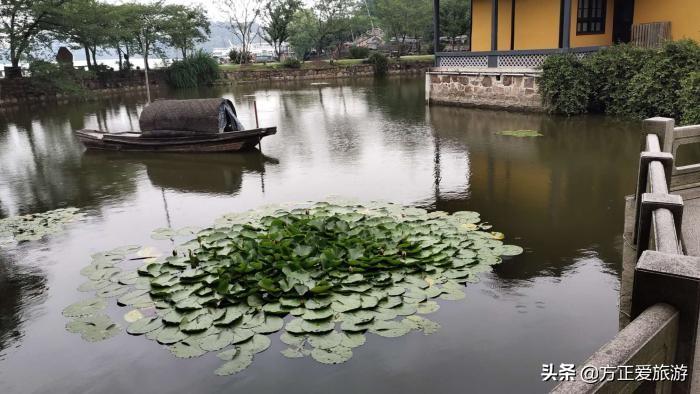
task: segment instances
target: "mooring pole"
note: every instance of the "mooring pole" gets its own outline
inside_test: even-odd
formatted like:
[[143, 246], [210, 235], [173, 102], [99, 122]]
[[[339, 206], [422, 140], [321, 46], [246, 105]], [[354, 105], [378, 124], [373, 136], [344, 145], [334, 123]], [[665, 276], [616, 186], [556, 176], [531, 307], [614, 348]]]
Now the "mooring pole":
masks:
[[[145, 79], [147, 98], [147, 102], [149, 105], [151, 101], [150, 88], [148, 72], [148, 51], [146, 50], [144, 54], [144, 69]], [[142, 29], [142, 36], [146, 37], [145, 36], [145, 31], [146, 30]]]
[[257, 109], [256, 100], [254, 100], [253, 103], [255, 116], [256, 128], [259, 128], [259, 122]]

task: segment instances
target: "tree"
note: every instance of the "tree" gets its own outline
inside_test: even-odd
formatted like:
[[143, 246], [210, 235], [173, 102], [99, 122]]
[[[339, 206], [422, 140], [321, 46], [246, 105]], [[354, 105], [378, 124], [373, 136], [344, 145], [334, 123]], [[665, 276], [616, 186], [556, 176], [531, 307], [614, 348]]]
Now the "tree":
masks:
[[17, 68], [22, 57], [28, 54], [30, 49], [41, 33], [45, 31], [45, 22], [69, 0], [2, 0], [0, 3], [0, 40], [4, 41], [9, 48], [9, 57], [12, 67]]
[[134, 52], [142, 55], [144, 59], [144, 66], [146, 71], [151, 70], [148, 63], [149, 55], [154, 54], [158, 54], [160, 49], [158, 45], [167, 42], [167, 37], [163, 34], [167, 22], [161, 1], [149, 4], [130, 3], [124, 4], [124, 16], [133, 22], [128, 27], [129, 29], [128, 34], [133, 38]]
[[188, 51], [193, 51], [196, 43], [205, 41], [211, 33], [210, 28], [210, 23], [203, 8], [199, 7], [189, 7], [181, 5], [169, 5], [164, 7], [163, 11], [165, 20], [164, 25], [164, 32], [168, 45], [181, 51], [183, 59], [186, 59]]
[[318, 32], [319, 23], [318, 19], [314, 13], [309, 9], [304, 8], [297, 11], [294, 15], [289, 26], [289, 41], [298, 59], [303, 60], [308, 57], [312, 50], [315, 49], [319, 40], [319, 30]]
[[97, 66], [96, 55], [98, 48], [107, 45], [109, 40], [109, 33], [114, 30], [114, 23], [112, 12], [114, 6], [98, 2], [94, 0], [72, 0], [44, 20], [45, 27], [51, 30], [59, 41], [69, 41], [77, 44], [85, 50], [87, 64], [89, 69], [93, 69]]
[[264, 23], [264, 32], [263, 39], [274, 47], [275, 55], [279, 60], [281, 54], [281, 48], [282, 44], [289, 39], [289, 26], [295, 13], [300, 9], [302, 2], [299, 0], [270, 0], [265, 4], [263, 13]]
[[405, 44], [405, 39], [409, 36], [416, 38], [424, 31], [426, 26], [430, 24], [432, 19], [431, 14], [431, 5], [428, 0], [379, 0], [376, 4], [377, 13], [380, 20], [381, 24], [388, 36], [395, 39], [398, 45], [399, 56], [402, 55]]
[[[258, 34], [256, 22], [262, 11], [262, 5], [261, 0], [221, 0], [222, 11], [228, 15], [230, 27], [234, 35], [240, 40], [242, 48], [242, 52], [246, 53], [250, 52], [249, 47], [253, 40]], [[244, 55], [242, 59], [247, 58]]]
[[450, 39], [453, 46], [456, 38], [458, 36], [467, 34], [471, 18], [471, 0], [443, 0], [440, 5], [440, 23], [441, 33]]

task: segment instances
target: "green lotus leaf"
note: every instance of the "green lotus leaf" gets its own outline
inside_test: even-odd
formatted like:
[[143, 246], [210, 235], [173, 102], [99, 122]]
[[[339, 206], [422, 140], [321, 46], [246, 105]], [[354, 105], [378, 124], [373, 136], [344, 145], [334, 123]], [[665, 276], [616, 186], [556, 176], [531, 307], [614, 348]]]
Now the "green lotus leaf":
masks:
[[343, 337], [341, 334], [336, 331], [331, 331], [326, 333], [320, 334], [313, 334], [308, 336], [308, 343], [315, 348], [330, 349], [337, 346], [341, 344]]
[[347, 361], [353, 356], [352, 350], [343, 346], [337, 346], [330, 349], [314, 348], [311, 353], [311, 357], [315, 360], [321, 363], [328, 364], [339, 364]]
[[387, 290], [387, 294], [390, 296], [399, 296], [405, 293], [406, 289], [404, 287], [396, 286], [395, 286], [388, 289]]
[[106, 308], [106, 305], [103, 299], [99, 298], [95, 298], [77, 302], [65, 308], [62, 312], [63, 316], [68, 317], [77, 317], [91, 315]]
[[362, 305], [362, 299], [358, 296], [339, 296], [332, 302], [331, 307], [335, 312], [341, 313], [351, 311], [356, 309], [360, 309]]
[[280, 335], [280, 340], [287, 345], [301, 347], [304, 343], [306, 340], [306, 336], [302, 334], [303, 335], [295, 335], [288, 332], [285, 332]]
[[120, 327], [110, 319], [107, 315], [101, 314], [95, 314], [97, 315], [82, 316], [71, 320], [65, 325], [68, 332], [80, 334], [82, 339], [89, 342], [95, 342], [105, 340], [117, 335], [120, 331]]
[[523, 248], [519, 246], [513, 245], [503, 245], [502, 250], [500, 254], [506, 256], [515, 256], [523, 253]]
[[439, 298], [445, 300], [460, 300], [465, 298], [466, 296], [464, 292], [460, 290], [454, 289], [450, 289], [450, 290], [441, 294]]
[[416, 306], [417, 312], [417, 313], [422, 314], [428, 314], [432, 313], [436, 311], [440, 308], [439, 304], [433, 301], [428, 301], [421, 303]]
[[410, 332], [411, 328], [396, 321], [385, 321], [377, 320], [373, 322], [371, 327], [369, 331], [377, 335], [390, 338], [403, 336]]
[[301, 306], [302, 304], [301, 300], [297, 298], [289, 298], [282, 297], [279, 301], [281, 305], [286, 306], [284, 307], [292, 308]]
[[234, 339], [234, 332], [231, 330], [222, 330], [220, 332], [206, 336], [199, 342], [199, 346], [204, 350], [209, 351], [217, 351], [226, 347], [233, 343]]
[[237, 347], [233, 347], [229, 349], [219, 353], [217, 355], [218, 358], [225, 361], [231, 361], [237, 355], [239, 351]]
[[140, 335], [145, 334], [156, 329], [160, 328], [163, 324], [162, 320], [160, 316], [153, 316], [149, 317], [145, 317], [134, 322], [130, 324], [127, 328], [127, 333], [134, 335]]
[[207, 351], [201, 348], [197, 342], [188, 338], [183, 340], [172, 345], [168, 346], [168, 348], [173, 355], [179, 358], [192, 358], [199, 357], [207, 353]]
[[253, 337], [246, 341], [238, 344], [240, 351], [249, 353], [254, 354], [262, 352], [269, 348], [271, 344], [271, 340], [265, 335], [256, 334]]
[[281, 351], [282, 355], [288, 358], [302, 358], [310, 354], [309, 350], [298, 348], [288, 348]]
[[424, 335], [429, 335], [435, 333], [440, 328], [439, 324], [428, 319], [418, 316], [408, 316], [402, 320], [402, 324], [412, 329], [419, 330], [423, 331]]
[[185, 332], [201, 331], [207, 329], [213, 325], [213, 320], [212, 316], [207, 313], [203, 313], [196, 316], [192, 318], [185, 316], [181, 321], [179, 326], [181, 330]]
[[366, 342], [366, 338], [364, 334], [355, 332], [345, 332], [341, 334], [342, 339], [341, 340], [341, 346], [348, 348], [353, 348], [358, 347], [362, 345]]
[[318, 297], [307, 300], [304, 305], [306, 309], [321, 309], [330, 306], [333, 300], [331, 297]]
[[293, 334], [302, 334], [306, 333], [305, 329], [303, 327], [304, 320], [300, 318], [295, 318], [287, 323], [284, 328], [289, 332]]
[[182, 332], [178, 327], [170, 326], [163, 326], [157, 334], [155, 338], [157, 342], [162, 343], [160, 344], [168, 345], [176, 343], [185, 339], [189, 336]]
[[249, 307], [242, 305], [236, 305], [234, 306], [230, 306], [225, 308], [225, 312], [223, 316], [219, 319], [214, 322], [215, 325], [229, 325], [241, 318], [242, 318], [245, 313], [249, 310]]
[[284, 325], [284, 320], [277, 316], [265, 315], [263, 323], [260, 324], [253, 327], [252, 328], [253, 331], [260, 334], [268, 334], [276, 332], [282, 329]]
[[215, 370], [215, 374], [221, 376], [226, 376], [234, 374], [239, 372], [245, 369], [252, 364], [253, 358], [252, 354], [239, 352], [229, 361], [228, 361]]
[[[121, 306], [130, 305], [134, 305], [132, 304], [147, 302], [151, 300], [149, 294], [148, 296], [149, 291], [142, 289], [138, 289], [127, 293], [121, 296], [117, 300], [117, 304]], [[144, 295], [146, 296], [144, 299]]]
[[233, 343], [236, 344], [247, 341], [255, 335], [255, 332], [249, 329], [241, 328], [234, 328], [233, 331], [234, 336]]
[[[303, 320], [301, 324], [302, 330], [307, 333], [322, 333], [330, 331], [334, 329], [335, 325], [334, 321], [311, 321]], [[289, 328], [286, 329], [289, 331]]]
[[307, 310], [301, 317], [302, 319], [307, 320], [326, 320], [334, 315], [334, 310], [329, 307], [321, 309], [311, 309]]

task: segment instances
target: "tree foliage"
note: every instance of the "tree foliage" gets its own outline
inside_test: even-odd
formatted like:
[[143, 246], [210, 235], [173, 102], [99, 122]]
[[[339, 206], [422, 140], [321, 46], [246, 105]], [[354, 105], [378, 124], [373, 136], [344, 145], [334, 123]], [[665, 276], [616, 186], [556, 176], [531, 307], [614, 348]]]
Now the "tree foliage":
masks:
[[183, 59], [186, 59], [188, 54], [193, 51], [196, 43], [206, 41], [211, 32], [210, 29], [210, 23], [204, 10], [202, 7], [190, 7], [182, 5], [168, 5], [163, 7], [164, 19], [164, 26], [165, 42], [170, 46], [180, 50]]
[[406, 37], [419, 37], [426, 27], [431, 24], [432, 20], [431, 8], [432, 4], [427, 0], [377, 0], [376, 5], [377, 15], [388, 37], [395, 39], [398, 45], [399, 55], [403, 53]]
[[295, 13], [301, 7], [302, 2], [298, 0], [269, 0], [264, 7], [263, 19], [264, 21], [264, 30], [263, 37], [274, 49], [276, 58], [279, 58], [282, 51], [282, 44], [289, 39], [289, 26]]
[[8, 57], [13, 67], [18, 67], [21, 58], [28, 55], [31, 48], [35, 44], [42, 33], [46, 32], [47, 27], [46, 22], [54, 16], [63, 6], [69, 0], [2, 0], [0, 3], [0, 40], [6, 43], [9, 50]]

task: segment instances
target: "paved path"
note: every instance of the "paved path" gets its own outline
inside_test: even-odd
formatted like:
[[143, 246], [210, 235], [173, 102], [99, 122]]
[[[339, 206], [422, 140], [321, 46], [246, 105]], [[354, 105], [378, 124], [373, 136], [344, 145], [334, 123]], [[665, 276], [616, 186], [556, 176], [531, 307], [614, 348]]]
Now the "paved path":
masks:
[[684, 245], [686, 249], [686, 254], [694, 256], [700, 256], [700, 198], [690, 199], [684, 199], [684, 207], [682, 231], [683, 235]]

